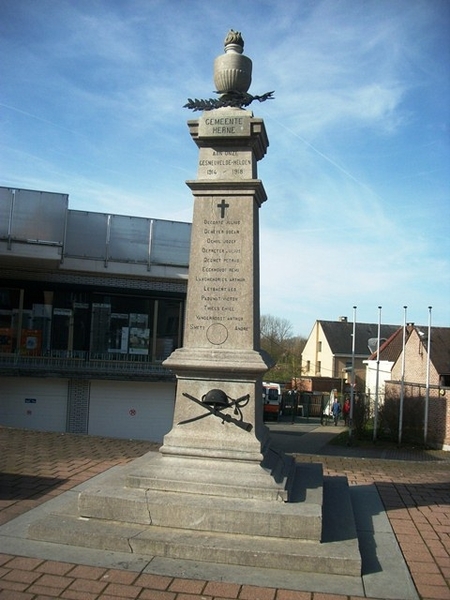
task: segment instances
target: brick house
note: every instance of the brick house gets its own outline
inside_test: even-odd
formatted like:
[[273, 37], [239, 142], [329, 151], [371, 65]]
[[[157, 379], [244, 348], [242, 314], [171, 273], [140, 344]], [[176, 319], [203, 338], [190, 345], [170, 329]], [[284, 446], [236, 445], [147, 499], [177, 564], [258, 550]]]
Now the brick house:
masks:
[[[404, 361], [402, 347], [399, 353], [395, 351], [398, 355], [393, 362], [390, 381], [385, 382], [385, 394], [400, 397], [403, 363], [404, 362], [404, 391], [405, 403], [410, 398], [420, 398], [425, 399], [427, 392], [427, 370], [429, 361], [429, 380], [428, 393], [429, 399], [427, 443], [435, 447], [450, 451], [450, 328], [440, 327], [432, 327], [430, 341], [430, 356], [428, 362], [428, 328], [409, 325], [407, 331]], [[402, 327], [380, 350], [381, 358], [386, 357], [388, 352], [392, 351], [402, 339]]]
[[[383, 341], [380, 345], [379, 357], [376, 351], [364, 362], [366, 365], [366, 394], [370, 399], [374, 399], [376, 394], [377, 370], [378, 372], [378, 397], [380, 402], [383, 403], [385, 392], [385, 382], [391, 380], [393, 367], [401, 355], [403, 346], [403, 327], [399, 327], [388, 339]], [[415, 325], [407, 324], [405, 331], [405, 340], [408, 339]]]

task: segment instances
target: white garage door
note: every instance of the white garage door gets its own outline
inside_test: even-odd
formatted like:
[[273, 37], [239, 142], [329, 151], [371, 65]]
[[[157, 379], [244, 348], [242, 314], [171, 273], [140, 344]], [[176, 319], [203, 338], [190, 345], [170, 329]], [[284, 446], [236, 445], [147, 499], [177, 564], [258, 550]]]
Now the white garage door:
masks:
[[163, 383], [130, 382], [110, 381], [92, 381], [90, 392], [89, 425], [88, 430], [89, 434], [94, 435], [122, 438], [147, 440], [161, 443], [164, 435], [171, 429], [172, 425], [175, 394], [175, 384]]
[[66, 432], [66, 423], [68, 392], [68, 381], [64, 379], [48, 378], [25, 378], [3, 377], [0, 381], [0, 423], [5, 426], [45, 431]]

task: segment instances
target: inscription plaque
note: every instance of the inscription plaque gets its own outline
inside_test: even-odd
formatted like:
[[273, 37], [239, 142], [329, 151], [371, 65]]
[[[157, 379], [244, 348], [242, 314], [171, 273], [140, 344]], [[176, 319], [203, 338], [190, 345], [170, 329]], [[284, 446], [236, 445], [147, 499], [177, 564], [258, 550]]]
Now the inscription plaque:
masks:
[[198, 179], [205, 179], [230, 180], [253, 179], [255, 176], [255, 171], [253, 158], [251, 149], [246, 149], [241, 151], [231, 150], [223, 146], [218, 148], [201, 148], [198, 166]]
[[199, 119], [199, 136], [204, 137], [211, 137], [215, 138], [220, 137], [234, 137], [242, 136], [246, 137], [250, 136], [251, 128], [251, 120], [249, 116], [241, 113], [243, 111], [236, 111], [236, 114], [230, 111], [226, 114], [221, 114], [216, 111], [212, 114], [209, 114]]

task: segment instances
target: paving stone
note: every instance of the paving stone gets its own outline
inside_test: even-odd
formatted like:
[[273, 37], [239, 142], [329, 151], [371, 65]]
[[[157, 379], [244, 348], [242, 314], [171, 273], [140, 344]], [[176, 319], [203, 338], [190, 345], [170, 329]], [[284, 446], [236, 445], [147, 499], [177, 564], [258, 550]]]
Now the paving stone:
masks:
[[173, 578], [164, 576], [149, 574], [140, 574], [135, 583], [135, 585], [140, 586], [144, 588], [151, 588], [157, 590], [167, 590], [172, 582]]
[[260, 588], [255, 586], [243, 585], [239, 597], [240, 600], [274, 600], [275, 598], [276, 590], [269, 588]]
[[[377, 447], [371, 455], [356, 448], [329, 447], [319, 454], [300, 453], [295, 457], [302, 462], [322, 462], [325, 475], [348, 475], [350, 485], [375, 484], [387, 511], [387, 515], [395, 531], [404, 536], [405, 553], [409, 568], [424, 598], [440, 600], [450, 599], [449, 585], [450, 573], [449, 539], [450, 531], [450, 486], [449, 479], [450, 453], [407, 452], [401, 449], [386, 452], [383, 459]], [[235, 583], [228, 589], [227, 584], [129, 572], [125, 569], [110, 570], [111, 580], [103, 579], [104, 569], [12, 555], [7, 553], [0, 553], [0, 598], [27, 600], [36, 597], [54, 597], [89, 600], [92, 592], [87, 589], [90, 584], [106, 584], [101, 599], [133, 598], [157, 600], [177, 600], [182, 596], [200, 599], [204, 597], [230, 600], [266, 600], [341, 600], [347, 596], [248, 586], [243, 586], [237, 597]], [[157, 447], [151, 443], [8, 429], [0, 427], [0, 445], [8, 450], [0, 455], [0, 472], [8, 473], [8, 486], [1, 489], [13, 495], [0, 501], [0, 524], [9, 520], [114, 466], [126, 463]], [[14, 569], [15, 573], [28, 572], [22, 577], [28, 581], [10, 581], [4, 578]], [[412, 538], [416, 529], [423, 541], [418, 548], [417, 538], [406, 548], [407, 538]], [[29, 582], [38, 575], [36, 582]], [[216, 595], [209, 594], [216, 589]]]
[[169, 591], [178, 592], [188, 593], [193, 594], [201, 594], [206, 584], [206, 581], [200, 581], [185, 579], [176, 578], [172, 582], [169, 587]]

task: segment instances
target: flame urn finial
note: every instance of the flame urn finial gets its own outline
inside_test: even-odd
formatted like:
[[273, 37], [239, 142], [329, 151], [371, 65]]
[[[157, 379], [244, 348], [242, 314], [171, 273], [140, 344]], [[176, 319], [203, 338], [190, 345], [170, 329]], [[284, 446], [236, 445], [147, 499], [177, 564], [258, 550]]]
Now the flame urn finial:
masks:
[[273, 91], [254, 96], [248, 93], [251, 82], [252, 68], [252, 61], [247, 57], [243, 55], [244, 41], [240, 32], [230, 30], [225, 39], [224, 44], [225, 53], [214, 60], [214, 81], [219, 98], [205, 99], [189, 98], [184, 107], [196, 111], [208, 111], [226, 107], [241, 108], [249, 106], [255, 100], [262, 102], [269, 99], [273, 99]]
[[227, 35], [224, 42], [225, 50], [226, 52], [226, 47], [231, 44], [241, 46], [241, 51], [240, 49], [239, 53], [242, 53], [244, 46], [244, 41], [240, 32], [235, 31], [231, 28]]
[[252, 62], [249, 58], [242, 54], [244, 46], [244, 41], [240, 32], [230, 30], [225, 39], [224, 46], [225, 53], [216, 58], [214, 64], [214, 82], [218, 93], [223, 94], [231, 92], [237, 92], [246, 93], [250, 87], [252, 71]]

